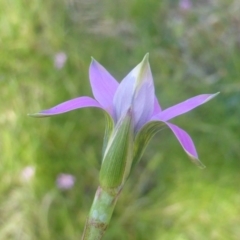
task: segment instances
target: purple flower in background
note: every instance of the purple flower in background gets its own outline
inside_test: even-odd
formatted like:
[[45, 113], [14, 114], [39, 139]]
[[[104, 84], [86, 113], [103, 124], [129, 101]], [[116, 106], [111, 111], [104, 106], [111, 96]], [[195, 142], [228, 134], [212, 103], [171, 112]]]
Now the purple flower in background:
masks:
[[[133, 165], [139, 160], [146, 146], [153, 135], [164, 127], [169, 127], [181, 145], [183, 149], [198, 166], [204, 167], [199, 160], [194, 144], [190, 136], [184, 130], [169, 122], [173, 118], [190, 111], [213, 98], [218, 94], [204, 94], [196, 96], [164, 110], [162, 110], [155, 95], [154, 85], [147, 54], [141, 62], [122, 80], [120, 84], [111, 76], [103, 66], [99, 64], [96, 60], [92, 59], [89, 71], [90, 82], [94, 98], [85, 96], [76, 98], [62, 103], [54, 107], [35, 114], [30, 115], [34, 117], [45, 117], [63, 113], [80, 108], [93, 107], [99, 108], [105, 111], [109, 117], [107, 126], [108, 132], [107, 141], [111, 143], [111, 138], [120, 124], [127, 116], [131, 118], [132, 125], [134, 147], [133, 154]], [[108, 123], [112, 121], [112, 125]]]
[[28, 182], [34, 177], [35, 173], [35, 167], [33, 166], [28, 166], [24, 168], [21, 173], [21, 178], [24, 182]]
[[63, 68], [65, 64], [67, 59], [67, 55], [63, 52], [61, 52], [57, 53], [54, 57], [54, 64], [55, 68], [59, 69]]
[[179, 3], [179, 5], [180, 9], [184, 10], [188, 10], [192, 8], [192, 4], [191, 0], [180, 0]]
[[70, 174], [66, 174], [62, 173], [61, 175], [60, 173], [57, 177], [56, 183], [58, 188], [64, 190], [71, 189], [74, 185], [75, 181], [75, 177], [74, 176]]

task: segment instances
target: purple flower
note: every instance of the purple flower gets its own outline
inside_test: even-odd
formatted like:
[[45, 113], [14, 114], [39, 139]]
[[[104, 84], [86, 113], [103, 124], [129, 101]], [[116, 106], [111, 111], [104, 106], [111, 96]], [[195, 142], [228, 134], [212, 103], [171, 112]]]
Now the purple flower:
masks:
[[112, 140], [114, 133], [120, 124], [126, 116], [130, 117], [133, 134], [133, 166], [138, 161], [152, 136], [161, 129], [167, 126], [174, 134], [184, 150], [199, 167], [204, 167], [199, 160], [194, 144], [190, 136], [184, 130], [169, 122], [173, 118], [190, 111], [213, 98], [218, 94], [204, 94], [196, 96], [169, 108], [162, 110], [155, 95], [153, 80], [147, 54], [141, 62], [122, 80], [120, 84], [111, 76], [103, 66], [99, 64], [96, 60], [92, 59], [89, 71], [90, 82], [94, 98], [85, 96], [76, 98], [62, 103], [52, 108], [30, 115], [36, 117], [45, 117], [63, 113], [80, 108], [89, 107], [96, 107], [102, 109], [107, 115], [107, 133], [105, 139], [104, 150], [106, 153], [109, 144]]
[[24, 182], [28, 182], [33, 178], [35, 174], [35, 170], [36, 170], [34, 166], [28, 166], [24, 168], [21, 173], [21, 178]]
[[179, 5], [180, 9], [184, 10], [188, 10], [192, 8], [192, 4], [191, 0], [180, 0], [179, 3]]
[[63, 52], [61, 52], [57, 53], [54, 57], [54, 64], [55, 68], [59, 69], [63, 68], [65, 64], [67, 59], [67, 55]]
[[64, 190], [71, 189], [74, 185], [75, 181], [75, 177], [73, 175], [67, 174], [61, 173], [63, 174], [59, 174], [57, 177], [56, 183], [58, 188]]

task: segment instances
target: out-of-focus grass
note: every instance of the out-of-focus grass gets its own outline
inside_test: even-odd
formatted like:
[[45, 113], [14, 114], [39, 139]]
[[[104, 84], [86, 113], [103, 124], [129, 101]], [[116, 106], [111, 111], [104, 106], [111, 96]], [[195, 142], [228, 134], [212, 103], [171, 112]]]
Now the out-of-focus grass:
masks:
[[[143, 158], [126, 185], [118, 203], [105, 239], [134, 239], [195, 240], [210, 239], [215, 240], [240, 239], [239, 147], [240, 59], [240, 32], [239, 1], [207, 1], [203, 4], [194, 3], [193, 8], [187, 11], [180, 10], [177, 1], [125, 1], [117, 2], [92, 0], [88, 1], [15, 1], [0, 1], [0, 127], [1, 131], [0, 140], [1, 161], [0, 168], [0, 240], [17, 239], [21, 240], [74, 239], [80, 238], [84, 225], [98, 182], [98, 174], [101, 158], [101, 149], [104, 130], [104, 115], [97, 109], [84, 109], [48, 119], [32, 119], [27, 117], [27, 113], [50, 107], [65, 100], [81, 95], [91, 95], [88, 77], [88, 66], [92, 55], [100, 62], [119, 80], [140, 61], [146, 52], [150, 52], [150, 60], [155, 81], [157, 95], [164, 108], [198, 94], [222, 91], [218, 97], [200, 108], [186, 115], [172, 121], [188, 131], [195, 141], [201, 159], [208, 167], [202, 171], [192, 165], [170, 132], [166, 130], [154, 137]], [[57, 175], [63, 172], [73, 174], [76, 178], [75, 186], [70, 191], [61, 191], [57, 189], [55, 183]], [[64, 51], [68, 58], [65, 66], [59, 70], [54, 67], [53, 60], [55, 54], [60, 51]], [[36, 175], [28, 182], [21, 180], [21, 172], [28, 165], [36, 168]]]

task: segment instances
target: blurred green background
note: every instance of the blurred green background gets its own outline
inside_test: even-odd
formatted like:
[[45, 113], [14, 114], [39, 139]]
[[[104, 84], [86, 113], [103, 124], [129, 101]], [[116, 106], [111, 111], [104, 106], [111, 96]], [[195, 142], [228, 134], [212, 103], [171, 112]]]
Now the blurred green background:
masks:
[[[236, 0], [173, 1], [143, 0], [125, 0], [119, 1], [101, 0], [68, 0], [62, 1], [18, 0], [0, 1], [0, 239], [35, 240], [72, 240], [80, 238], [98, 183], [105, 120], [102, 112], [96, 109], [83, 109], [50, 118], [36, 119], [27, 117], [27, 113], [33, 113], [72, 98], [85, 95], [92, 96], [88, 75], [88, 69], [92, 56], [107, 68], [114, 77], [120, 81], [131, 69], [141, 61], [146, 52], [150, 52], [150, 62], [155, 82], [156, 93], [163, 109], [198, 94], [221, 92], [216, 98], [195, 110], [172, 121], [190, 134], [195, 142], [200, 158], [208, 168], [201, 170], [191, 163], [170, 130], [165, 130], [156, 135], [148, 147], [140, 163], [136, 168], [126, 185], [117, 204], [110, 226], [105, 237], [106, 240], [136, 239], [193, 240], [240, 240], [240, 234], [240, 151], [239, 110], [240, 96], [240, 2]], [[56, 177], [63, 172], [75, 176], [75, 184], [71, 189], [65, 190], [59, 189], [56, 184]], [[58, 53], [65, 53], [66, 60], [62, 67], [53, 64]], [[32, 171], [26, 173], [26, 167]]]

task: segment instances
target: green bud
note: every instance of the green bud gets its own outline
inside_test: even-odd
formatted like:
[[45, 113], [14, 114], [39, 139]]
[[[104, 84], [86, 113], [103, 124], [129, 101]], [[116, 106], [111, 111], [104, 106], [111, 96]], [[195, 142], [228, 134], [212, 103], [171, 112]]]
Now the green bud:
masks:
[[117, 188], [122, 187], [128, 177], [130, 172], [133, 159], [133, 145], [134, 137], [132, 119], [132, 114], [130, 109], [127, 113], [118, 123], [109, 139], [105, 149], [102, 165], [100, 171], [100, 186], [104, 189], [109, 190], [113, 190]]

